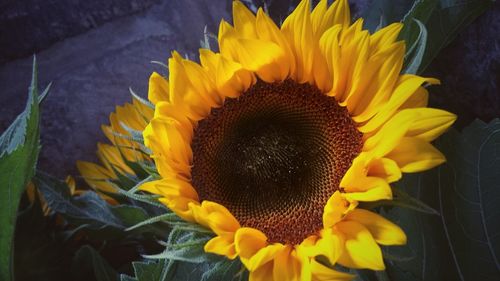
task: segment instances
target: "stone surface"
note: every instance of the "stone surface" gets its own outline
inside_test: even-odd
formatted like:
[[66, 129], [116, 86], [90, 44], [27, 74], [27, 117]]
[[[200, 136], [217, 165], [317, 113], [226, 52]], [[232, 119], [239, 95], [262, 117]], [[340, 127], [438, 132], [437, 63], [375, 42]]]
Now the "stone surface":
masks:
[[[90, 161], [95, 160], [96, 142], [105, 140], [99, 128], [104, 123], [108, 123], [108, 116], [116, 106], [130, 101], [129, 86], [141, 95], [146, 96], [148, 77], [152, 71], [167, 72], [163, 67], [149, 63], [153, 60], [165, 62], [174, 48], [194, 59], [206, 24], [210, 32], [216, 32], [219, 19], [224, 18], [230, 21], [231, 0], [210, 0], [188, 1], [177, 0], [119, 1], [80, 1], [74, 0], [62, 3], [54, 0], [41, 1], [31, 0], [8, 0], [0, 5], [0, 61], [4, 61], [0, 66], [0, 131], [4, 130], [23, 108], [30, 79], [31, 53], [36, 51], [39, 64], [40, 85], [47, 85], [49, 81], [54, 81], [52, 91], [43, 105], [42, 128], [42, 149], [39, 168], [61, 177], [71, 174], [76, 175], [75, 161], [79, 159]], [[431, 89], [431, 105], [446, 108], [459, 115], [459, 125], [464, 125], [477, 117], [487, 120], [500, 116], [500, 38], [497, 33], [500, 28], [499, 5], [498, 0], [494, 8], [465, 30], [449, 47], [442, 51], [426, 73], [441, 79], [444, 85]], [[267, 2], [271, 13], [277, 21], [285, 17], [298, 0], [275, 0]], [[361, 15], [368, 9], [371, 0], [350, 1], [354, 17]], [[22, 39], [28, 41], [13, 48], [3, 46], [5, 30], [16, 40]], [[4, 26], [11, 18], [26, 19], [27, 23], [18, 23]], [[12, 50], [25, 57], [13, 60]], [[93, 20], [96, 24], [86, 24], [84, 19], [90, 16]], [[58, 5], [59, 9], [52, 11], [48, 8]]]
[[[228, 19], [228, 3], [224, 1], [198, 1], [166, 0], [145, 10], [126, 17], [118, 17], [107, 23], [74, 37], [67, 38], [37, 53], [40, 86], [44, 87], [52, 80], [52, 90], [42, 106], [42, 143], [43, 147], [40, 157], [39, 167], [62, 178], [69, 174], [77, 175], [75, 160], [95, 161], [96, 141], [105, 141], [99, 126], [107, 123], [109, 114], [115, 107], [131, 100], [128, 90], [129, 86], [138, 94], [146, 96], [148, 79], [151, 72], [156, 71], [166, 73], [165, 68], [149, 62], [154, 61], [166, 62], [172, 50], [177, 50], [181, 53], [193, 58], [203, 36], [204, 25], [208, 25], [210, 31], [216, 31], [219, 19], [224, 18]], [[0, 104], [2, 108], [0, 115], [0, 131], [5, 130], [18, 113], [22, 111], [27, 96], [32, 58], [28, 57], [11, 61], [0, 66]]]
[[27, 56], [56, 42], [69, 37], [99, 26], [108, 21], [144, 10], [160, 0], [110, 0], [96, 1], [74, 0], [59, 1], [55, 0], [25, 0], [21, 1], [7, 0], [0, 4], [0, 46], [0, 63]]

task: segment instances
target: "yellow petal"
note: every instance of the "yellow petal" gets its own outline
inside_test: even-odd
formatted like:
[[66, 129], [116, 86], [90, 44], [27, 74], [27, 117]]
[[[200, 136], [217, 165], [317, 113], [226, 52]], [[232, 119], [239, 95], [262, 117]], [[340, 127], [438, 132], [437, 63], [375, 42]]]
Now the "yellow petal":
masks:
[[419, 116], [417, 112], [411, 109], [407, 109], [399, 112], [386, 123], [382, 127], [376, 134], [366, 140], [363, 147], [362, 151], [371, 151], [377, 158], [382, 157], [392, 150], [397, 145], [407, 132], [411, 126], [414, 120]]
[[106, 144], [98, 143], [98, 148], [97, 155], [101, 161], [106, 166], [108, 170], [112, 171], [116, 171], [124, 175], [135, 175], [135, 173], [125, 162], [118, 148], [114, 146]]
[[385, 268], [380, 247], [379, 247], [369, 231], [362, 225], [353, 221], [344, 221], [337, 224], [336, 227], [340, 232], [344, 234], [345, 240], [345, 248], [338, 261], [341, 265], [351, 268], [365, 268], [375, 270], [384, 270]]
[[267, 82], [272, 82], [281, 80], [281, 76], [280, 63], [283, 63], [286, 58], [282, 49], [276, 44], [272, 42], [255, 39], [247, 39], [237, 38], [234, 33], [228, 32], [226, 36], [222, 38], [222, 41], [220, 46], [222, 55], [226, 56], [241, 64], [246, 69], [256, 72], [260, 78]]
[[405, 234], [401, 228], [383, 217], [379, 215], [363, 209], [356, 209], [346, 215], [345, 220], [350, 220], [355, 221], [365, 226], [370, 232], [373, 237], [377, 243], [384, 245], [402, 245], [406, 244], [407, 239]]
[[381, 63], [380, 67], [376, 67], [377, 71], [365, 93], [365, 97], [356, 106], [355, 110], [352, 112], [353, 118], [356, 122], [365, 122], [379, 112], [381, 105], [387, 102], [394, 89], [395, 86], [402, 68], [405, 50], [405, 46], [403, 42], [396, 42], [383, 52], [377, 54], [369, 59]]
[[428, 102], [429, 92], [423, 87], [419, 87], [411, 97], [407, 100], [405, 102], [403, 105], [401, 105], [400, 109], [413, 108], [426, 107], [428, 106]]
[[417, 137], [427, 141], [431, 141], [435, 139], [446, 131], [455, 121], [457, 117], [456, 115], [446, 111], [438, 109], [430, 108], [415, 108], [413, 109], [409, 109], [417, 112], [419, 116], [412, 124], [407, 133], [406, 136], [411, 137]]
[[218, 235], [226, 233], [233, 233], [237, 231], [240, 227], [239, 223], [229, 211], [223, 206], [217, 203], [205, 200], [204, 200], [200, 206], [193, 206], [193, 214], [198, 223], [207, 226]]
[[415, 137], [404, 137], [401, 141], [386, 157], [395, 161], [404, 173], [408, 173], [421, 172], [432, 168], [445, 162], [446, 161], [445, 156], [430, 143], [422, 139]]
[[389, 183], [396, 182], [403, 176], [400, 169], [396, 162], [391, 159], [387, 158], [381, 158], [379, 159], [375, 159], [371, 161], [368, 167], [368, 175], [370, 176], [377, 177], [385, 179]]
[[313, 281], [329, 281], [333, 280], [340, 281], [348, 281], [354, 279], [355, 276], [350, 274], [334, 270], [314, 260], [311, 260], [311, 269], [313, 277]]
[[370, 39], [370, 49], [372, 50], [372, 54], [376, 54], [382, 50], [387, 49], [391, 44], [395, 42], [400, 32], [403, 27], [403, 23], [393, 23], [379, 30], [372, 35]]
[[324, 208], [323, 217], [323, 225], [325, 228], [329, 228], [336, 224], [337, 222], [341, 221], [345, 213], [348, 208], [349, 204], [341, 195], [339, 191], [336, 191], [329, 199], [326, 204]]
[[256, 19], [253, 13], [249, 10], [248, 10], [246, 6], [239, 1], [233, 1], [233, 12], [234, 30], [238, 33], [238, 37], [244, 38], [255, 39], [257, 38], [257, 34], [255, 24]]
[[254, 271], [250, 271], [249, 274], [249, 281], [278, 281], [273, 279], [273, 263], [269, 262], [269, 263], [262, 266]]
[[212, 107], [216, 105], [213, 99], [216, 93], [212, 93], [206, 86], [210, 83], [205, 75], [199, 75], [202, 73], [201, 66], [195, 67], [192, 62], [188, 62], [181, 57], [177, 52], [174, 52], [172, 56], [169, 60], [170, 81], [169, 86], [169, 101], [174, 105], [182, 107], [185, 111], [187, 116], [191, 119], [196, 121], [201, 119], [208, 115]]
[[330, 9], [333, 16], [333, 21], [331, 25], [341, 24], [344, 28], [348, 27], [350, 25], [351, 21], [350, 9], [349, 4], [347, 0], [336, 0], [330, 7], [327, 12], [327, 16], [330, 13]]
[[116, 178], [116, 176], [113, 172], [93, 163], [81, 161], [76, 161], [77, 168], [84, 179], [92, 188], [106, 192], [115, 193], [117, 192], [116, 188], [112, 184], [106, 181]]
[[323, 56], [327, 66], [330, 78], [333, 82], [333, 89], [327, 95], [335, 96], [338, 92], [334, 90], [339, 88], [338, 84], [345, 79], [345, 74], [342, 69], [341, 64], [341, 51], [340, 47], [339, 36], [342, 30], [341, 25], [336, 25], [326, 31], [321, 37], [319, 43], [319, 49]]
[[206, 243], [204, 247], [204, 252], [212, 253], [225, 256], [232, 260], [236, 258], [237, 254], [235, 250], [234, 241], [234, 234], [226, 233], [227, 234], [220, 235], [213, 238]]
[[296, 68], [295, 73], [290, 74], [294, 80], [299, 83], [310, 82], [314, 82], [312, 75], [314, 55], [315, 48], [314, 48], [312, 24], [310, 14], [310, 4], [309, 0], [302, 0], [295, 10], [285, 19], [281, 29], [288, 41], [294, 54], [295, 58]]
[[262, 11], [261, 7], [257, 12], [256, 22], [257, 32], [259, 39], [266, 41], [272, 42], [279, 46], [282, 50], [284, 54], [284, 58], [279, 66], [280, 72], [279, 80], [283, 80], [287, 78], [289, 74], [294, 72], [296, 67], [295, 62], [295, 58], [291, 48], [288, 42], [283, 34], [269, 16]]
[[252, 72], [244, 69], [242, 65], [226, 58], [209, 50], [201, 49], [200, 52], [200, 59], [204, 67], [208, 69], [208, 72], [214, 74], [216, 87], [220, 97], [223, 101], [227, 97], [235, 98], [240, 95], [255, 83], [255, 78]]
[[314, 33], [320, 35], [328, 29], [333, 26], [338, 24], [342, 27], [349, 27], [351, 18], [349, 6], [347, 0], [336, 0], [327, 10], [327, 5], [328, 5], [326, 0], [321, 0], [315, 8], [311, 14], [311, 19]]
[[192, 139], [193, 131], [193, 125], [191, 121], [187, 118], [182, 109], [171, 104], [166, 102], [158, 102], [155, 107], [155, 112], [154, 118], [162, 120], [165, 122], [169, 121], [176, 124], [180, 134], [181, 134], [186, 142], [190, 143]]
[[337, 233], [337, 231], [331, 228], [324, 228], [320, 234], [321, 238], [316, 242], [316, 247], [318, 251], [318, 255], [322, 255], [329, 259], [330, 264], [335, 264], [340, 256], [342, 252], [343, 246], [343, 237]]
[[274, 280], [300, 281], [301, 271], [301, 264], [298, 258], [297, 258], [295, 250], [290, 246], [285, 246], [276, 256], [274, 260], [273, 275]]
[[156, 72], [153, 72], [150, 77], [149, 80], [148, 95], [148, 99], [154, 104], [155, 104], [160, 101], [168, 101], [169, 97], [169, 86], [168, 81], [161, 76], [161, 75]]
[[223, 38], [229, 33], [233, 33], [235, 32], [233, 27], [227, 22], [225, 20], [221, 20], [219, 27], [218, 38], [218, 42], [220, 47], [223, 40]]
[[426, 82], [435, 84], [439, 81], [435, 79], [421, 77], [413, 75], [402, 75], [399, 79], [398, 84], [395, 89], [388, 103], [384, 105], [378, 114], [377, 114], [364, 125], [360, 126], [359, 130], [364, 133], [373, 131], [379, 127], [391, 117], [393, 116], [398, 109], [400, 109], [403, 104], [415, 94], [422, 84]]
[[281, 244], [271, 244], [259, 250], [258, 252], [245, 262], [243, 258], [242, 260], [240, 255], [241, 262], [246, 266], [249, 271], [253, 271], [264, 265], [269, 262], [275, 259], [277, 256], [286, 246], [285, 246]]
[[198, 197], [197, 193], [190, 183], [186, 182], [186, 181], [174, 178], [165, 178], [160, 180], [148, 182], [143, 184], [139, 187], [140, 189], [154, 194], [158, 194], [163, 197], [158, 200], [168, 206], [171, 210], [184, 219], [190, 221], [194, 221], [191, 209], [190, 204], [194, 203], [198, 204]]
[[240, 258], [248, 260], [260, 250], [268, 245], [267, 238], [264, 233], [260, 231], [253, 228], [244, 227], [239, 229], [238, 229], [235, 236], [235, 240], [236, 250]]
[[392, 191], [387, 180], [374, 176], [369, 176], [368, 174], [370, 165], [373, 160], [372, 155], [367, 153], [360, 153], [354, 160], [351, 166], [342, 179], [340, 185], [347, 192], [342, 194], [345, 199], [352, 201], [352, 200], [359, 201], [374, 201], [384, 199], [392, 199]]

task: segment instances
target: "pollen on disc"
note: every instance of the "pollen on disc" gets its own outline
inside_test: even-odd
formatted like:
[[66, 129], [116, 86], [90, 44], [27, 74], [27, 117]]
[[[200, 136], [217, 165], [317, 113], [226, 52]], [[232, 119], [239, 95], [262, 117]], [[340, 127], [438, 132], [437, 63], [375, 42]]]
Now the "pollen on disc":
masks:
[[325, 204], [329, 198], [339, 187], [340, 180], [362, 148], [362, 135], [356, 128], [355, 124], [344, 107], [339, 106], [334, 98], [326, 96], [315, 87], [308, 84], [299, 84], [291, 80], [275, 83], [267, 83], [259, 81], [237, 99], [228, 99], [222, 107], [212, 110], [211, 114], [200, 122], [195, 130], [192, 145], [193, 153], [192, 182], [201, 199], [219, 203], [229, 209], [242, 225], [258, 229], [265, 233], [270, 242], [297, 244], [322, 228], [322, 216]]

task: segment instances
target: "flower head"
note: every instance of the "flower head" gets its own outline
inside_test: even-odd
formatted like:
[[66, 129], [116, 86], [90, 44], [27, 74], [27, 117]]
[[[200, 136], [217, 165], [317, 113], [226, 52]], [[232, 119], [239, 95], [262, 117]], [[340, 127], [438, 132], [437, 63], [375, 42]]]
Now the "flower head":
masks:
[[399, 227], [377, 214], [358, 207], [358, 202], [393, 198], [390, 183], [399, 180], [403, 173], [417, 172], [429, 169], [445, 161], [443, 155], [430, 144], [454, 122], [455, 116], [445, 111], [426, 107], [428, 92], [422, 85], [440, 83], [435, 79], [401, 73], [406, 45], [396, 39], [403, 25], [395, 23], [372, 34], [365, 30], [361, 19], [351, 25], [349, 8], [346, 0], [337, 0], [330, 6], [323, 0], [311, 11], [309, 1], [303, 0], [279, 28], [260, 8], [255, 15], [239, 2], [233, 2], [233, 26], [222, 20], [218, 33], [219, 53], [200, 49], [200, 64], [183, 58], [175, 51], [169, 61], [169, 80], [156, 73], [152, 74], [149, 85], [149, 98], [156, 106], [153, 118], [144, 131], [145, 144], [150, 148], [161, 179], [141, 185], [142, 190], [161, 195], [160, 201], [185, 220], [200, 224], [212, 230], [216, 236], [205, 244], [205, 251], [226, 256], [231, 259], [238, 257], [250, 272], [250, 280], [344, 280], [352, 277], [316, 260], [320, 256], [326, 257], [330, 265], [338, 263], [346, 267], [382, 270], [384, 265], [379, 245], [397, 245], [406, 243], [406, 236]]

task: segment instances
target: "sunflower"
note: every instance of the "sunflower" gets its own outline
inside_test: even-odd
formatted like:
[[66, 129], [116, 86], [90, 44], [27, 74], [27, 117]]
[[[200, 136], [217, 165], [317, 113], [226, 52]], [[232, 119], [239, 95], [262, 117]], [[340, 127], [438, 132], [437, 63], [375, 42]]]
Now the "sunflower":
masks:
[[155, 105], [154, 116], [143, 133], [146, 146], [150, 149], [161, 179], [142, 184], [141, 189], [161, 196], [160, 201], [185, 220], [202, 225], [212, 230], [215, 236], [205, 244], [204, 251], [240, 260], [250, 272], [250, 280], [351, 280], [351, 275], [334, 270], [333, 265], [338, 264], [350, 268], [385, 269], [380, 245], [400, 245], [406, 243], [406, 236], [398, 226], [379, 215], [358, 207], [358, 202], [392, 199], [391, 183], [399, 180], [403, 174], [427, 170], [445, 161], [444, 156], [429, 143], [444, 132], [456, 119], [455, 115], [442, 110], [427, 108], [428, 93], [424, 86], [440, 83], [436, 79], [401, 73], [405, 52], [405, 43], [396, 40], [403, 24], [394, 23], [372, 34], [363, 29], [362, 18], [351, 24], [347, 0], [337, 0], [330, 6], [323, 0], [311, 11], [309, 0], [303, 0], [279, 27], [260, 9], [254, 14], [238, 1], [233, 2], [233, 26], [222, 20], [218, 35], [219, 52], [200, 49], [200, 64], [183, 58], [175, 51], [170, 59], [168, 80], [153, 72], [149, 82], [149, 98]]
[[122, 106], [117, 106], [115, 111], [109, 115], [110, 125], [103, 125], [102, 129], [111, 144], [97, 143], [97, 156], [103, 165], [82, 161], [77, 161], [77, 168], [87, 184], [101, 194], [104, 198], [109, 199], [106, 194], [118, 192], [114, 183], [119, 181], [122, 178], [142, 178], [142, 175], [137, 175], [137, 170], [133, 167], [138, 163], [142, 163], [151, 161], [148, 155], [143, 152], [137, 141], [133, 140], [133, 133], [143, 131], [153, 116], [153, 109], [148, 106], [135, 97], [131, 103], [127, 103]]

